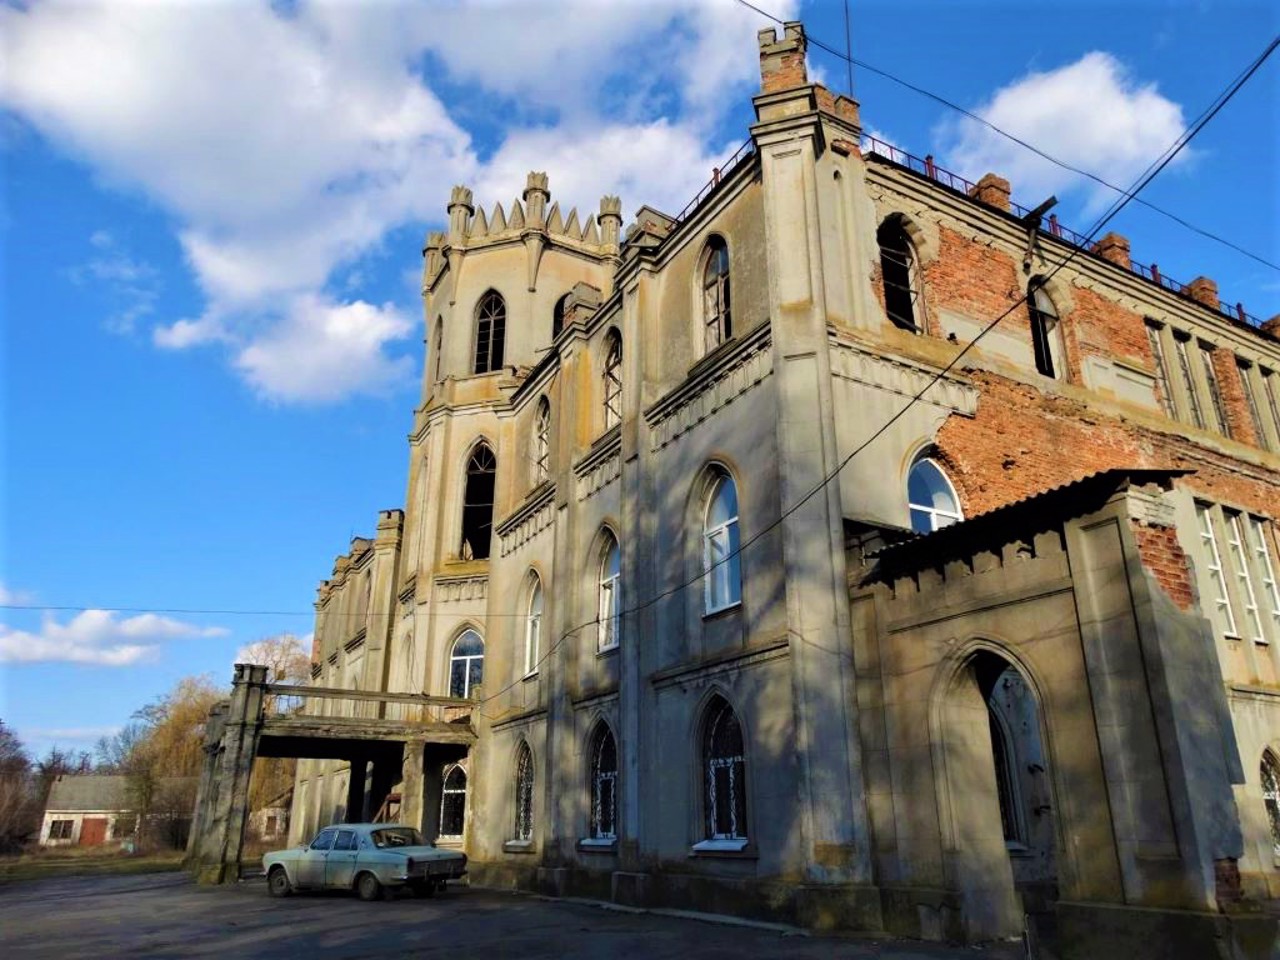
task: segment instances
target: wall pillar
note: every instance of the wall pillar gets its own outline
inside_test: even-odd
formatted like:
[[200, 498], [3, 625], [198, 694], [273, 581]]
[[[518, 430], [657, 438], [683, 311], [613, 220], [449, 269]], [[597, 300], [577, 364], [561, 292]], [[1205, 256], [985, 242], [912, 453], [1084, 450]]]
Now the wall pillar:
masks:
[[424, 774], [425, 741], [411, 740], [404, 744], [402, 766], [402, 793], [400, 819], [401, 823], [421, 830], [423, 826]]

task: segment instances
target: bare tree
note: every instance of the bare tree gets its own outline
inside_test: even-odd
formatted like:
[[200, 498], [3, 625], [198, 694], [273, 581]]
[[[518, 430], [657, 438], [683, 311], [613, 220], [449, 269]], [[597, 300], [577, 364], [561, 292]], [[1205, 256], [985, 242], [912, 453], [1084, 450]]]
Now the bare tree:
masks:
[[[303, 683], [310, 677], [310, 652], [296, 635], [286, 633], [260, 639], [242, 649], [237, 657], [238, 661], [268, 666], [269, 682], [295, 684]], [[296, 772], [296, 761], [292, 758], [260, 758], [255, 762], [250, 791], [250, 810], [260, 810], [287, 791], [294, 781]], [[265, 698], [264, 709], [268, 715], [295, 712], [298, 707], [295, 698], [279, 697], [269, 695]]]
[[0, 849], [7, 850], [16, 849], [38, 821], [39, 809], [32, 789], [30, 760], [17, 735], [0, 720]]

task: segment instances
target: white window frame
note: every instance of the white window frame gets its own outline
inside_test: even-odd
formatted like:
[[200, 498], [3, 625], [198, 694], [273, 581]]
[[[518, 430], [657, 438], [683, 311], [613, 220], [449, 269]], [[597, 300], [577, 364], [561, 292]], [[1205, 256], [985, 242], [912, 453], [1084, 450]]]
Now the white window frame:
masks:
[[1265, 643], [1266, 639], [1259, 606], [1253, 584], [1240, 512], [1224, 510], [1223, 514], [1225, 522], [1228, 552], [1244, 609], [1244, 620], [1251, 632], [1247, 637], [1255, 642]]
[[1207, 555], [1207, 565], [1209, 580], [1218, 595], [1213, 598], [1214, 605], [1214, 618], [1225, 636], [1234, 639], [1240, 639], [1237, 627], [1237, 621], [1225, 570], [1217, 541], [1217, 534], [1214, 528], [1214, 506], [1197, 500], [1195, 506], [1199, 523], [1199, 536], [1201, 544]]
[[[448, 673], [449, 695], [453, 697], [453, 680], [454, 664], [461, 661], [465, 664], [463, 689], [462, 698], [468, 698], [472, 691], [471, 671], [472, 661], [479, 661], [481, 670], [481, 685], [483, 681], [484, 640], [476, 630], [468, 628], [458, 635], [450, 648], [449, 669]], [[480, 654], [464, 654], [460, 655], [455, 652], [458, 646], [468, 635], [474, 635], [480, 643], [481, 650]]]
[[[620, 588], [621, 570], [621, 557], [620, 544], [610, 531], [605, 547], [601, 550], [598, 583], [598, 652], [606, 652], [618, 648], [621, 622], [621, 592]], [[608, 571], [610, 558], [615, 549], [618, 553], [618, 571], [613, 573]]]
[[[442, 780], [440, 817], [438, 839], [457, 841], [463, 840], [465, 836], [467, 816], [467, 797], [469, 782], [466, 770], [459, 764], [455, 763], [450, 765], [445, 769]], [[456, 834], [448, 834], [444, 832], [445, 796], [461, 794], [463, 799], [462, 830]], [[462, 773], [464, 785], [461, 789], [448, 787], [449, 777], [456, 770]]]
[[526, 618], [525, 647], [525, 666], [524, 677], [536, 675], [539, 667], [541, 640], [541, 628], [544, 610], [545, 598], [540, 578], [535, 574], [532, 579]]
[[1247, 536], [1256, 564], [1262, 587], [1262, 591], [1270, 609], [1271, 628], [1280, 638], [1280, 585], [1277, 581], [1276, 567], [1268, 544], [1267, 529], [1268, 521], [1256, 516], [1249, 515], [1246, 527]]
[[[946, 472], [938, 462], [931, 457], [925, 456], [916, 458], [908, 472], [907, 483], [909, 519], [914, 512], [922, 513], [928, 516], [931, 528], [929, 532], [934, 532], [946, 526], [964, 521], [959, 499], [954, 486]], [[910, 484], [911, 474], [924, 464], [930, 465], [938, 472], [946, 486], [955, 509], [951, 511], [912, 502], [910, 496]], [[939, 517], [949, 521], [940, 524]]]
[[[742, 599], [740, 536], [740, 502], [733, 516], [714, 526], [710, 525], [709, 518], [716, 501], [727, 485], [732, 485], [736, 502], [737, 489], [735, 480], [726, 473], [718, 473], [712, 485], [704, 509], [703, 539], [704, 614], [709, 615], [741, 605]], [[717, 580], [723, 576], [724, 599], [717, 604], [714, 594]], [[739, 575], [734, 582], [730, 560], [736, 552], [739, 560]], [[714, 554], [718, 547], [721, 551], [721, 559], [717, 561]]]

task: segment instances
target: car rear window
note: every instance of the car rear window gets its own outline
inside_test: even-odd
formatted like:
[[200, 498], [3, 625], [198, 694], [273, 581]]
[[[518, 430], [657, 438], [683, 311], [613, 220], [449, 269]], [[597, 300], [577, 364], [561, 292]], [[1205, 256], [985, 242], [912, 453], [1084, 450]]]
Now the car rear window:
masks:
[[377, 848], [387, 848], [405, 846], [414, 846], [423, 845], [424, 841], [417, 830], [407, 827], [377, 829], [371, 833], [371, 838]]

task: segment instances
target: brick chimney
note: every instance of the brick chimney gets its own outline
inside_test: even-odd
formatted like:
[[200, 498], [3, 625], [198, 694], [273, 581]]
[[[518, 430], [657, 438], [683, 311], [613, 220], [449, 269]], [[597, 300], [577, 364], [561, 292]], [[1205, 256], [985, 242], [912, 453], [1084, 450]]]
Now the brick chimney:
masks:
[[1126, 269], [1131, 269], [1130, 242], [1126, 237], [1114, 232], [1109, 232], [1097, 241], [1093, 249], [1094, 253], [1107, 260]]
[[1280, 313], [1261, 323], [1260, 329], [1274, 339], [1280, 342]]
[[986, 173], [969, 192], [972, 197], [983, 203], [998, 208], [1008, 213], [1011, 209], [1011, 187], [1009, 181], [993, 173]]
[[783, 25], [783, 38], [779, 40], [774, 26], [758, 31], [762, 94], [773, 93], [808, 85], [805, 57], [807, 44], [802, 23], [794, 20]]
[[1213, 309], [1218, 310], [1220, 304], [1217, 283], [1210, 278], [1202, 276], [1196, 278], [1187, 285], [1184, 292], [1193, 299], [1200, 303]]

